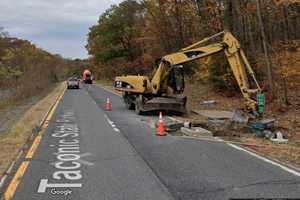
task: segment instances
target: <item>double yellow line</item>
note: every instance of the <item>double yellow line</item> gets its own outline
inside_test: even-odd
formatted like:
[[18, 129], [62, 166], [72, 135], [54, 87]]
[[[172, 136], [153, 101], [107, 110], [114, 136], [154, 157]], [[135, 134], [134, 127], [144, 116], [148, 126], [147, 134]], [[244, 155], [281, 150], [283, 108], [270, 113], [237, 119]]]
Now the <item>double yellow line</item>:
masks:
[[21, 180], [24, 175], [33, 156], [37, 149], [46, 130], [48, 126], [49, 122], [53, 116], [58, 105], [64, 94], [66, 90], [66, 87], [57, 99], [55, 103], [52, 107], [45, 120], [38, 134], [35, 138], [30, 148], [25, 157], [25, 160], [22, 162], [13, 178], [9, 184], [3, 196], [4, 200], [8, 200], [12, 199]]

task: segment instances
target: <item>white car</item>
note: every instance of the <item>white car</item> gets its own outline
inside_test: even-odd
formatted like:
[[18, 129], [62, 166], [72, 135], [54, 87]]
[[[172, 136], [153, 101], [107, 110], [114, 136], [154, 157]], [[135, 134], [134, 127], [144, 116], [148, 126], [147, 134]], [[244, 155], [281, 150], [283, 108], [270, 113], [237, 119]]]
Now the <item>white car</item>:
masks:
[[72, 77], [68, 79], [67, 84], [67, 89], [79, 89], [80, 87], [80, 80], [74, 77]]

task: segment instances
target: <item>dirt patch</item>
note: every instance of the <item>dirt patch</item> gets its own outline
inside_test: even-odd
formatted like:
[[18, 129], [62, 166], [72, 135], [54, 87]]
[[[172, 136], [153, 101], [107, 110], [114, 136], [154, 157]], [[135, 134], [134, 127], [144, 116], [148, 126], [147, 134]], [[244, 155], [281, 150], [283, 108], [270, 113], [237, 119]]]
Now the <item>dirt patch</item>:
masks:
[[45, 96], [41, 98], [36, 97], [35, 101], [32, 101], [29, 105], [23, 106], [25, 107], [21, 108], [27, 110], [22, 113], [22, 116], [11, 119], [14, 123], [6, 130], [5, 134], [3, 133], [0, 139], [0, 175], [3, 175], [5, 171], [9, 166], [11, 162], [15, 159], [20, 149], [24, 145], [31, 135], [33, 131], [39, 124], [45, 114], [53, 104], [59, 95], [63, 91], [65, 87], [65, 83], [61, 83], [53, 89]]
[[[198, 83], [190, 82], [186, 84], [184, 95], [188, 97], [188, 100], [187, 104], [188, 110], [198, 109], [202, 108], [203, 109], [227, 110], [231, 111], [233, 110], [240, 109], [244, 107], [244, 103], [243, 100], [240, 95], [237, 94], [237, 96], [232, 96], [232, 94], [226, 93], [220, 93], [216, 92], [214, 88], [210, 84], [204, 83]], [[208, 101], [213, 99], [216, 103], [213, 105], [199, 105], [204, 101]]]

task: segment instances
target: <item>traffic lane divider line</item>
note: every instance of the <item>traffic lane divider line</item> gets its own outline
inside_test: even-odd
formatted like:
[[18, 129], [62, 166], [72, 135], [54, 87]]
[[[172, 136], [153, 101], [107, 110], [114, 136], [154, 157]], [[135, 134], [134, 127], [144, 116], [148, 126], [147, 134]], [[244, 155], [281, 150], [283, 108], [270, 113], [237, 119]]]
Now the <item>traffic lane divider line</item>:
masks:
[[115, 132], [119, 132], [120, 134], [120, 131], [116, 126], [114, 122], [110, 120], [108, 116], [105, 114], [104, 113], [104, 117], [105, 117], [107, 121], [113, 129]]
[[[114, 122], [110, 120], [110, 119], [107, 114], [104, 113], [104, 116], [106, 120], [113, 129], [114, 131], [120, 133], [120, 129], [118, 129]], [[86, 94], [90, 96], [97, 107], [99, 106], [95, 100], [88, 92], [87, 90], [86, 93]], [[98, 87], [103, 88], [101, 86]]]
[[[16, 191], [19, 184], [27, 169], [29, 164], [30, 164], [30, 160], [26, 160], [21, 163], [21, 164], [13, 178], [9, 184], [4, 194], [4, 200], [8, 200], [12, 199]], [[25, 157], [27, 159], [31, 159], [36, 151], [46, 130], [47, 126], [48, 128], [49, 123], [43, 123], [41, 130], [36, 137]], [[46, 121], [50, 121], [50, 120], [53, 116], [59, 103], [64, 95], [66, 90], [66, 87], [58, 98], [51, 109], [51, 110], [45, 120]]]

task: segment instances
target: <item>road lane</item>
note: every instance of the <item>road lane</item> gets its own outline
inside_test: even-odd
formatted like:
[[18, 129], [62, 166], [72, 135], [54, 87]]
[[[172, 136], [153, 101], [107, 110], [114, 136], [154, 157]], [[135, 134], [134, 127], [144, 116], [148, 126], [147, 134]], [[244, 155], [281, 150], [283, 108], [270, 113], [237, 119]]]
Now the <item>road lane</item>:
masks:
[[109, 96], [112, 103], [112, 111], [108, 113], [109, 117], [120, 130], [125, 137], [132, 145], [138, 153], [148, 164], [160, 180], [171, 192], [176, 199], [228, 199], [233, 197], [238, 198], [273, 198], [286, 197], [293, 198], [300, 197], [300, 178], [283, 170], [278, 167], [265, 162], [246, 153], [233, 148], [223, 143], [217, 143], [170, 136], [161, 138], [155, 136], [155, 130], [149, 127], [146, 122], [151, 120], [152, 116], [138, 116], [132, 111], [127, 111], [120, 97], [105, 90], [99, 87], [93, 86], [88, 91], [95, 101], [103, 107], [105, 98]]
[[46, 131], [36, 152], [30, 162], [29, 166], [21, 182], [18, 187], [13, 199], [17, 200], [32, 199], [30, 200], [66, 199], [79, 200], [109, 199], [113, 200], [120, 199], [173, 199], [169, 192], [155, 175], [145, 162], [136, 152], [124, 137], [114, 130], [107, 120], [104, 112], [99, 109], [97, 105], [84, 89], [80, 90], [67, 90], [58, 107]]

